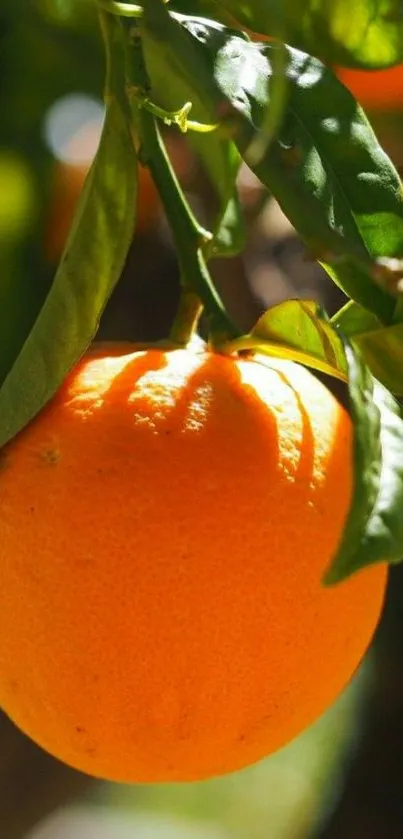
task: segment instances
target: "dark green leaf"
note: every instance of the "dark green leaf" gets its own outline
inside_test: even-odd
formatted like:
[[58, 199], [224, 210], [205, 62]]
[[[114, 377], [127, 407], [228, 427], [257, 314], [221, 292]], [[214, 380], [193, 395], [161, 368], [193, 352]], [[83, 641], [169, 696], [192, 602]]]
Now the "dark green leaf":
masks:
[[237, 29], [239, 24], [233, 14], [231, 14], [220, 0], [170, 0], [170, 10], [195, 18], [209, 18], [211, 22], [220, 23], [230, 28]]
[[394, 315], [394, 322], [403, 322], [403, 296], [401, 284], [399, 281], [399, 286], [397, 290], [398, 295]]
[[400, 0], [323, 0], [247, 0], [221, 0], [221, 5], [244, 25], [258, 33], [280, 37], [304, 51], [320, 57], [329, 64], [344, 64], [352, 66], [386, 67], [403, 60], [403, 8]]
[[386, 323], [392, 322], [395, 305], [395, 298], [373, 280], [374, 262], [379, 257], [400, 257], [403, 253], [403, 193], [397, 172], [379, 145], [365, 116], [352, 97], [331, 72], [315, 59], [295, 50], [289, 49], [287, 72], [288, 83], [285, 116], [281, 130], [259, 163], [250, 159], [249, 151], [270, 101], [270, 85], [274, 46], [264, 46], [244, 40], [225, 28], [183, 18], [182, 23], [208, 56], [217, 86], [216, 99], [217, 108], [232, 110], [235, 139], [247, 162], [276, 198], [308, 247], [347, 294]]
[[134, 229], [134, 220], [137, 186], [137, 163], [127, 122], [118, 102], [113, 100], [108, 109], [99, 149], [82, 194], [73, 226], [51, 289], [35, 323], [0, 389], [0, 445], [4, 444], [30, 421], [55, 392], [69, 370], [87, 347], [95, 333], [105, 304], [122, 270]]
[[359, 569], [380, 561], [399, 562], [403, 559], [403, 420], [399, 406], [388, 391], [372, 377], [358, 355], [354, 354], [348, 346], [346, 351], [349, 367], [349, 384], [352, 416], [354, 423], [354, 468], [355, 482], [353, 502], [338, 552], [324, 579], [327, 584], [337, 583]]

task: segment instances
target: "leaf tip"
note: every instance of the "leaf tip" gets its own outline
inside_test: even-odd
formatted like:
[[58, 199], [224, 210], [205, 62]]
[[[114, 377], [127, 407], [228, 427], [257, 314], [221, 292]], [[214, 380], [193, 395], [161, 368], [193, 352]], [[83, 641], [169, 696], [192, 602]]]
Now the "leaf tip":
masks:
[[337, 561], [329, 566], [322, 577], [321, 583], [324, 587], [328, 588], [340, 583], [344, 581], [349, 575], [349, 573], [342, 570], [337, 562]]

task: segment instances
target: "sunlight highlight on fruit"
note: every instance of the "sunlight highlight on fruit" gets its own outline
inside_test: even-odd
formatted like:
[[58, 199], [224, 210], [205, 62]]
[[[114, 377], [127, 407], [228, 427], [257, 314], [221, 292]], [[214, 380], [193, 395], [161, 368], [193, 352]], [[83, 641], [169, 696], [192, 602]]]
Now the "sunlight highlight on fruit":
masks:
[[84, 358], [43, 412], [4, 450], [1, 463], [2, 497], [0, 557], [0, 705], [27, 734], [60, 759], [94, 776], [125, 782], [189, 781], [235, 771], [279, 749], [312, 722], [332, 703], [355, 671], [370, 642], [382, 606], [387, 568], [375, 565], [332, 588], [323, 588], [320, 581], [338, 546], [352, 497], [352, 428], [350, 418], [326, 388], [306, 370], [290, 362], [222, 356], [199, 348], [131, 352], [118, 346], [107, 354], [102, 348]]

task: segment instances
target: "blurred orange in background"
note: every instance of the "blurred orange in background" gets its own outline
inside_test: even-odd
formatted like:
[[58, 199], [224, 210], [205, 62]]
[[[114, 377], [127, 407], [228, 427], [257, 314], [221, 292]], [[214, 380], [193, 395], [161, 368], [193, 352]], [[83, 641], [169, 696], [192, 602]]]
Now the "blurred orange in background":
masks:
[[376, 110], [400, 110], [403, 106], [403, 63], [393, 67], [381, 70], [360, 70], [345, 68], [338, 68], [338, 76], [364, 108]]
[[[82, 124], [68, 140], [63, 147], [63, 153], [55, 160], [51, 174], [51, 181], [44, 245], [45, 253], [48, 260], [53, 263], [58, 261], [63, 250], [74, 215], [80, 193], [98, 146], [103, 123], [97, 118], [92, 118]], [[136, 232], [144, 235], [153, 229], [159, 218], [161, 209], [157, 191], [148, 168], [139, 164], [138, 169], [138, 200]]]

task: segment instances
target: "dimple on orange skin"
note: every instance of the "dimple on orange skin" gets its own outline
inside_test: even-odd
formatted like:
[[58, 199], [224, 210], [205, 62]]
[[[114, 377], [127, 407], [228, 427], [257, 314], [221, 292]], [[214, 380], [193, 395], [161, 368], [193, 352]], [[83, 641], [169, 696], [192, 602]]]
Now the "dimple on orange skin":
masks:
[[350, 504], [352, 489], [352, 431], [350, 419], [330, 393], [307, 371], [292, 363], [230, 358], [197, 350], [124, 352], [118, 347], [112, 356], [89, 354], [69, 377], [52, 403], [4, 450], [0, 479], [0, 706], [27, 734], [60, 759], [89, 774], [123, 782], [191, 781], [240, 769], [281, 747], [322, 713], [348, 682], [370, 642], [382, 606], [386, 566], [373, 566], [334, 588], [324, 588], [320, 581], [337, 547]]

